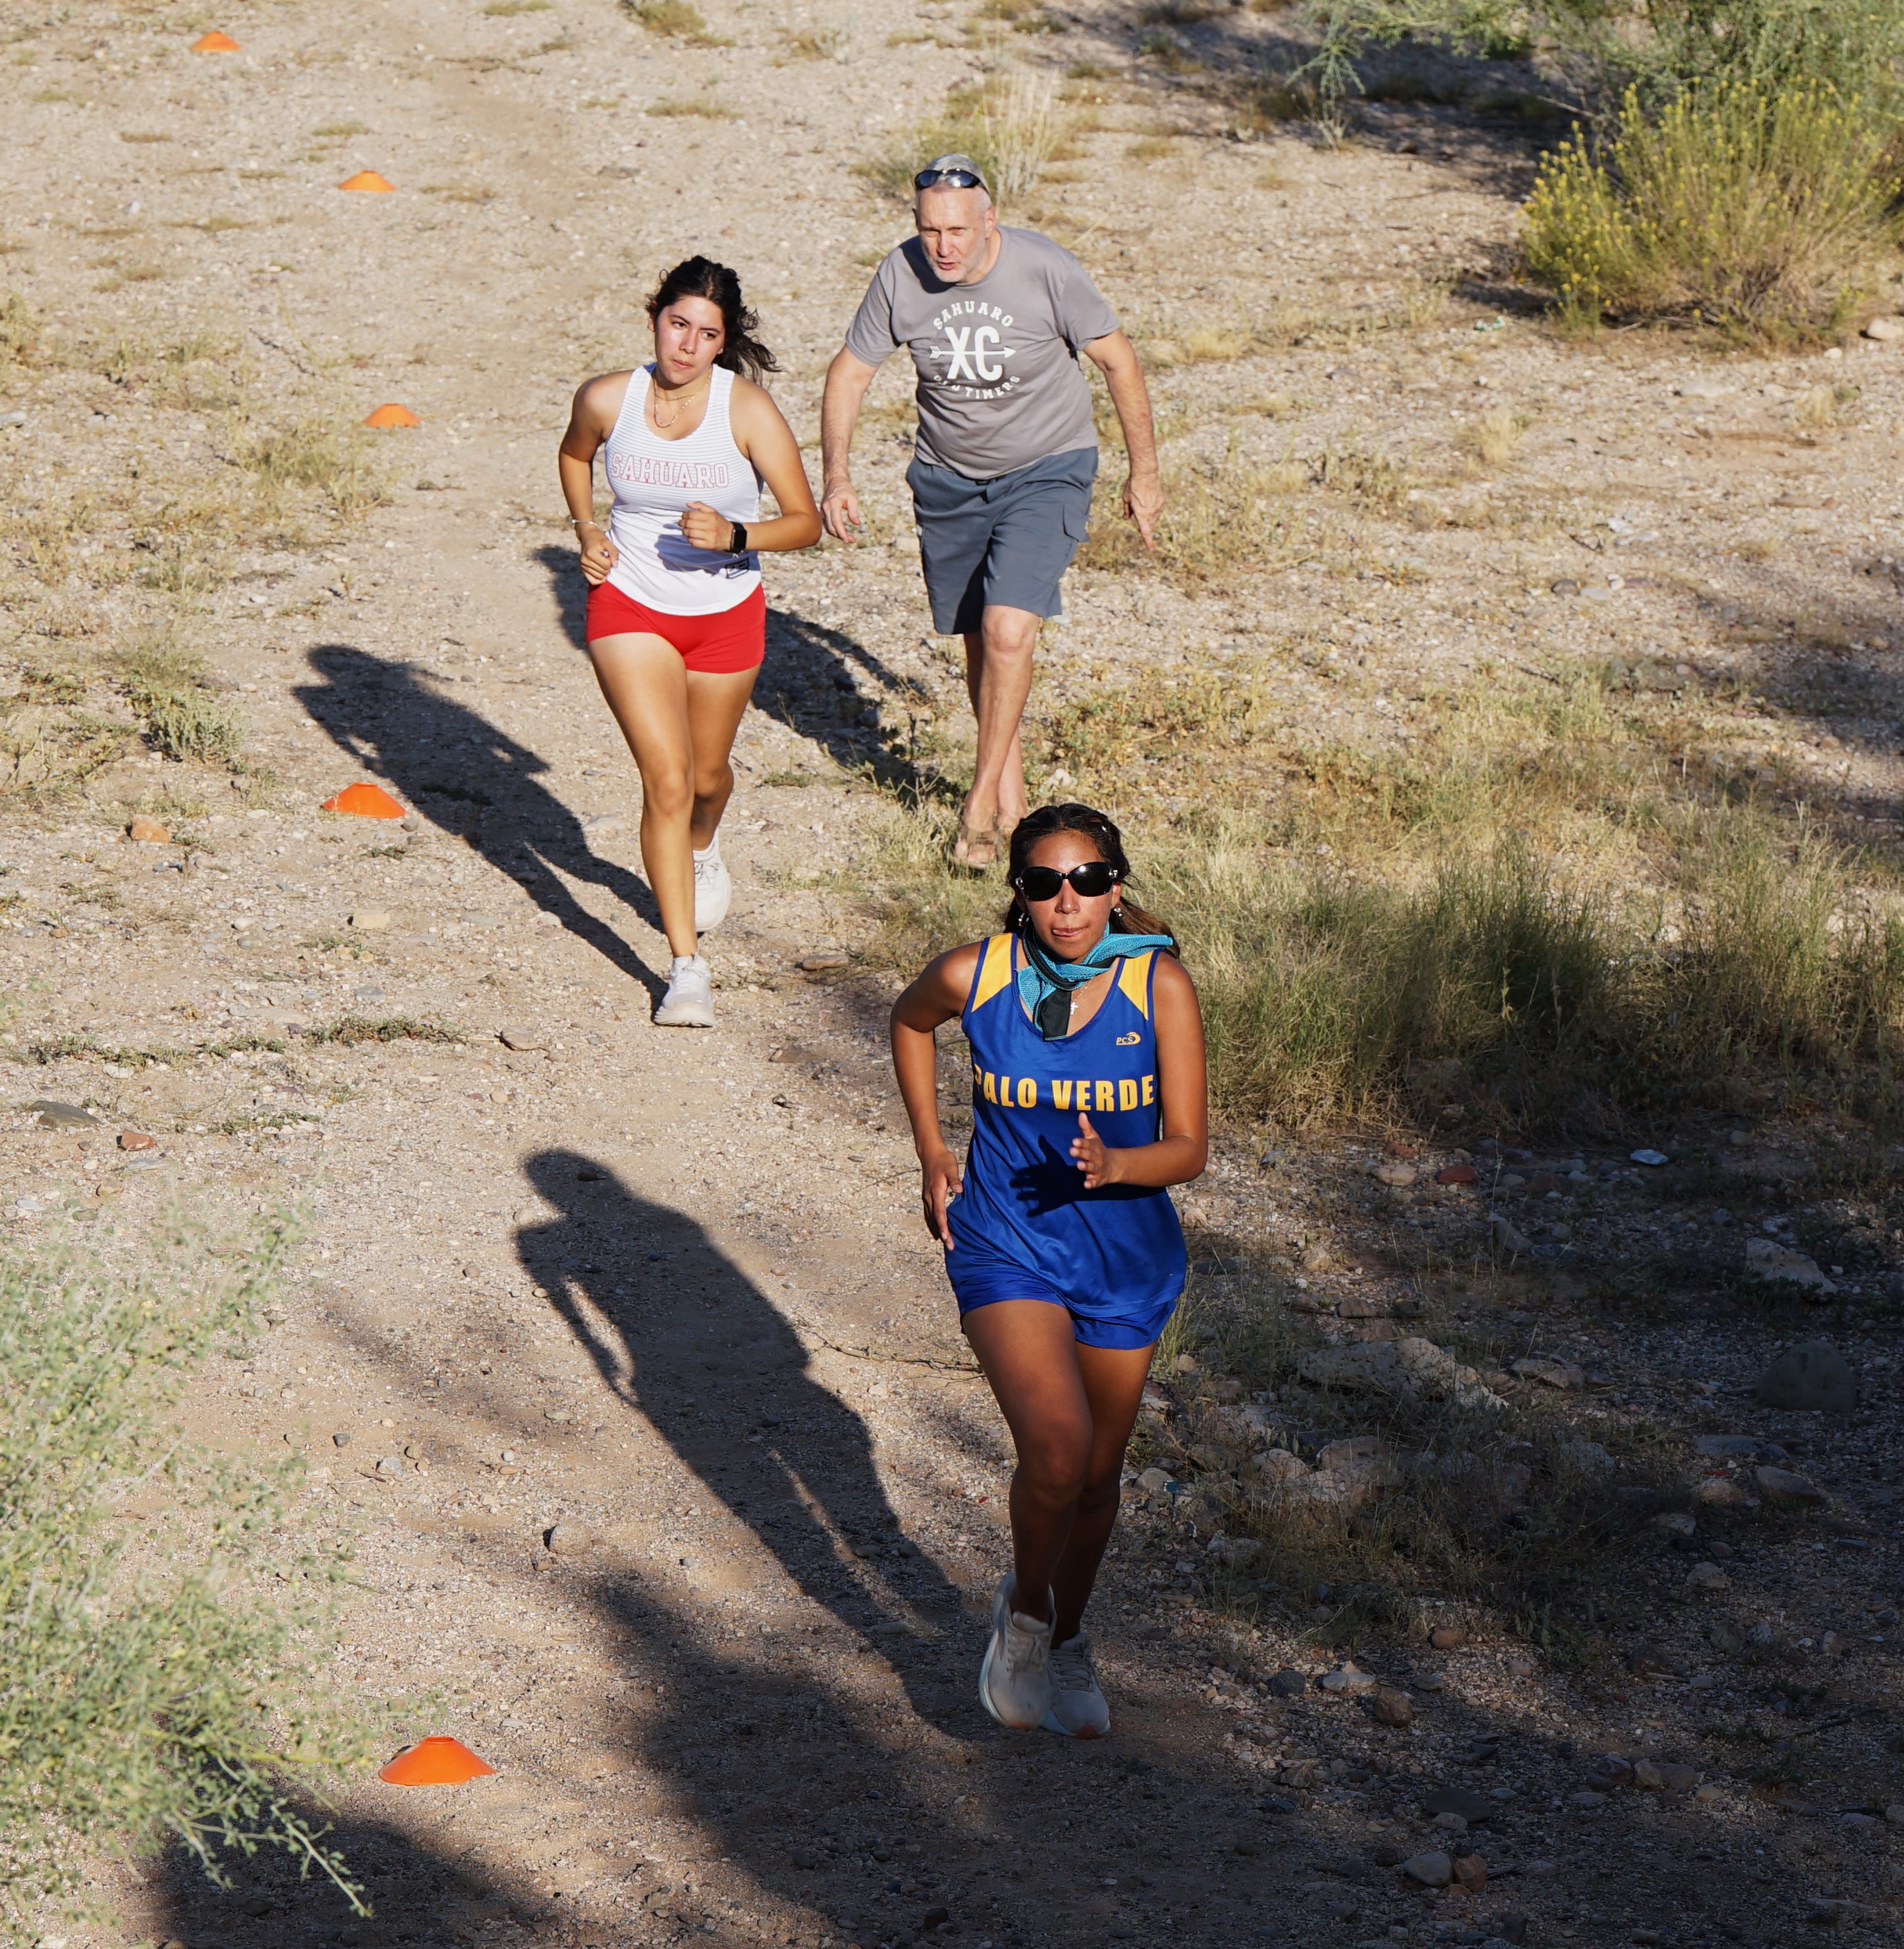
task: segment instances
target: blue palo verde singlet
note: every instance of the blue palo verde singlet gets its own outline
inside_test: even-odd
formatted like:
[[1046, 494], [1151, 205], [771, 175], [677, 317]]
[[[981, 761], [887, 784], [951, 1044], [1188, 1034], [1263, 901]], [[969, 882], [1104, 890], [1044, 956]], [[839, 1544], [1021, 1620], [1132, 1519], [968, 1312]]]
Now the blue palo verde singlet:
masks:
[[1157, 1140], [1160, 1117], [1152, 1002], [1154, 952], [1114, 962], [1110, 991], [1092, 1019], [1074, 1034], [1047, 1043], [1027, 1013], [1016, 984], [1017, 943], [1004, 933], [985, 943], [961, 1021], [972, 1057], [974, 1129], [961, 1192], [949, 1210], [954, 1249], [946, 1255], [947, 1273], [962, 1312], [998, 1300], [1039, 1298], [1066, 1306], [1079, 1339], [1089, 1344], [1132, 1348], [1148, 1345], [1160, 1333], [1185, 1285], [1185, 1249], [1175, 1208], [1166, 1190], [1113, 1185], [1089, 1191], [1070, 1152], [1082, 1109], [1107, 1147], [1133, 1149]]

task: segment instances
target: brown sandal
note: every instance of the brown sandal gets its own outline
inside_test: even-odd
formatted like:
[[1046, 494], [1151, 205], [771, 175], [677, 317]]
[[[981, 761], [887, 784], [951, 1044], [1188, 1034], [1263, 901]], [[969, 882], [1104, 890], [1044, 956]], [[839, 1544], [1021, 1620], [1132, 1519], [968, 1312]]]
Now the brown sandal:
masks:
[[946, 857], [948, 865], [976, 875], [988, 872], [1000, 863], [1005, 835], [998, 825], [980, 828], [967, 825], [961, 819], [946, 849]]

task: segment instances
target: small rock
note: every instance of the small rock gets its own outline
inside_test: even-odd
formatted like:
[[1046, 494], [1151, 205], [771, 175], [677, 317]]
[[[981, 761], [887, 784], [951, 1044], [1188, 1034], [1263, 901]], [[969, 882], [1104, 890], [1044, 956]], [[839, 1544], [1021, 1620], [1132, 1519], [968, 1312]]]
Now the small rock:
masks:
[[1363, 1672], [1352, 1665], [1346, 1665], [1324, 1675], [1320, 1682], [1322, 1689], [1333, 1694], [1347, 1695], [1374, 1693], [1381, 1683], [1374, 1675]]
[[345, 1430], [340, 1430], [334, 1433], [331, 1438], [334, 1446], [340, 1449], [349, 1446], [353, 1438], [351, 1431]]
[[548, 1040], [542, 1032], [523, 1027], [505, 1027], [498, 1031], [499, 1040], [507, 1047], [514, 1051], [526, 1052], [545, 1049]]
[[1586, 1439], [1576, 1439], [1561, 1444], [1555, 1453], [1580, 1474], [1602, 1478], [1614, 1472], [1617, 1465], [1611, 1453], [1601, 1444]]
[[23, 1105], [25, 1110], [35, 1114], [39, 1127], [45, 1129], [81, 1129], [98, 1127], [101, 1121], [79, 1106], [49, 1099], [38, 1099]]
[[1863, 329], [1863, 337], [1881, 343], [1904, 341], [1904, 317], [1893, 316], [1874, 317]]
[[811, 1849], [796, 1846], [790, 1851], [790, 1858], [794, 1867], [802, 1870], [812, 1870], [818, 1867], [818, 1858]]
[[1300, 1696], [1307, 1690], [1308, 1681], [1304, 1674], [1292, 1668], [1285, 1668], [1275, 1674], [1267, 1682], [1266, 1689], [1272, 1696], [1284, 1698]]
[[1579, 595], [1581, 592], [1581, 584], [1572, 577], [1561, 577], [1550, 585], [1551, 592], [1558, 596], [1570, 598]]
[[1642, 1758], [1633, 1767], [1633, 1784], [1644, 1789], [1675, 1793], [1689, 1793], [1700, 1783], [1699, 1770], [1684, 1763], [1661, 1762]]
[[1792, 1285], [1829, 1295], [1836, 1293], [1837, 1288], [1814, 1260], [1806, 1254], [1777, 1244], [1768, 1237], [1755, 1236], [1747, 1239], [1745, 1248], [1745, 1270], [1749, 1276], [1766, 1282]]
[[943, 1927], [951, 1919], [949, 1909], [942, 1905], [927, 1910], [921, 1917], [920, 1926], [923, 1932], [930, 1932]]
[[1521, 1378], [1533, 1379], [1560, 1390], [1577, 1390], [1585, 1386], [1585, 1371], [1576, 1365], [1547, 1357], [1522, 1357], [1512, 1362], [1511, 1371]]
[[1504, 1216], [1496, 1215], [1492, 1223], [1496, 1241], [1500, 1249], [1512, 1255], [1524, 1256], [1533, 1254], [1534, 1245]]
[[556, 1523], [548, 1532], [545, 1540], [550, 1553], [558, 1555], [576, 1555], [592, 1547], [595, 1539], [591, 1531], [583, 1525], [570, 1521]]
[[1904, 1801], [1887, 1804], [1884, 1811], [1884, 1820], [1890, 1824], [1904, 1827]]
[[1443, 1167], [1436, 1173], [1435, 1181], [1437, 1184], [1446, 1186], [1462, 1185], [1476, 1183], [1478, 1175], [1474, 1166], [1465, 1164], [1455, 1164]]
[[1485, 1889], [1488, 1879], [1484, 1860], [1477, 1854], [1457, 1857], [1452, 1863], [1453, 1879], [1471, 1895], [1478, 1895]]
[[1422, 1797], [1422, 1810], [1430, 1817], [1452, 1814], [1471, 1826], [1486, 1821], [1496, 1810], [1494, 1803], [1480, 1793], [1457, 1785], [1447, 1785], [1435, 1787]]
[[1173, 1479], [1165, 1469], [1154, 1466], [1143, 1471], [1136, 1478], [1138, 1485], [1151, 1495], [1160, 1495], [1166, 1493], [1170, 1487]]
[[1378, 1437], [1365, 1436], [1338, 1440], [1325, 1444], [1318, 1450], [1315, 1466], [1323, 1470], [1340, 1471], [1358, 1462], [1392, 1456], [1390, 1445]]
[[1353, 1346], [1316, 1349], [1300, 1356], [1298, 1365], [1302, 1378], [1321, 1386], [1375, 1392], [1411, 1403], [1424, 1398], [1448, 1398], [1471, 1410], [1499, 1411], [1505, 1408], [1506, 1402], [1485, 1386], [1474, 1369], [1461, 1365], [1443, 1348], [1424, 1338], [1412, 1336], [1390, 1341], [1373, 1341]]
[[798, 961], [797, 965], [801, 971], [809, 973], [834, 971], [850, 966], [850, 958], [844, 953], [812, 953]]
[[1433, 1816], [1430, 1824], [1438, 1829], [1457, 1834], [1466, 1832], [1470, 1824], [1464, 1815], [1454, 1811], [1444, 1811]]
[[1714, 1476], [1701, 1483], [1694, 1492], [1694, 1500], [1708, 1508], [1741, 1512], [1757, 1507], [1757, 1501], [1740, 1484], [1725, 1476]]
[[1447, 1887], [1454, 1878], [1453, 1864], [1449, 1854], [1440, 1851], [1431, 1851], [1412, 1856], [1402, 1864], [1402, 1873], [1422, 1886], [1438, 1888]]
[[1505, 1669], [1509, 1677], [1524, 1678], [1533, 1677], [1538, 1670], [1537, 1661], [1529, 1656], [1522, 1655], [1510, 1657], [1506, 1661]]
[[1698, 1453], [1712, 1458], [1722, 1459], [1754, 1459], [1758, 1457], [1762, 1444], [1756, 1438], [1744, 1435], [1712, 1435], [1696, 1437], [1693, 1444]]
[[1403, 1188], [1412, 1186], [1417, 1181], [1418, 1173], [1412, 1164], [1398, 1162], [1389, 1162], [1376, 1166], [1371, 1173], [1379, 1183], [1395, 1188]]
[[1857, 1379], [1843, 1356], [1828, 1341], [1815, 1338], [1785, 1349], [1773, 1359], [1755, 1385], [1755, 1397], [1761, 1405], [1779, 1410], [1847, 1413], [1858, 1405]]
[[135, 843], [161, 844], [171, 844], [173, 836], [170, 829], [160, 821], [144, 815], [138, 815], [132, 819], [127, 828], [129, 838]]
[[1604, 1790], [1582, 1789], [1570, 1796], [1570, 1804], [1582, 1809], [1591, 1811], [1604, 1806], [1608, 1801], [1608, 1795]]
[[1657, 1167], [1666, 1164], [1669, 1161], [1666, 1154], [1652, 1149], [1635, 1149], [1629, 1154], [1631, 1161], [1645, 1167]]
[[1468, 1641], [1468, 1633], [1465, 1628], [1458, 1625], [1449, 1624], [1436, 1627], [1429, 1633], [1429, 1643], [1433, 1649], [1445, 1651], [1463, 1647]]
[[1405, 1694], [1396, 1688], [1384, 1686], [1378, 1689], [1369, 1702], [1370, 1714], [1378, 1723], [1391, 1727], [1404, 1727], [1412, 1723], [1415, 1717], [1414, 1708]]
[[1881, 1831], [1884, 1823], [1878, 1817], [1861, 1811], [1853, 1811], [1841, 1814], [1839, 1823], [1841, 1828], [1856, 1836], [1865, 1837]]
[[364, 933], [387, 931], [391, 924], [391, 916], [387, 909], [368, 908], [354, 910], [348, 917], [348, 925], [355, 931]]
[[1696, 1534], [1696, 1519], [1688, 1512], [1673, 1511], [1663, 1512], [1652, 1517], [1650, 1526], [1671, 1535], [1690, 1537]]
[[157, 1145], [157, 1139], [151, 1134], [129, 1130], [120, 1132], [116, 1139], [117, 1147], [124, 1152], [143, 1152], [154, 1149]]
[[1309, 1246], [1303, 1254], [1300, 1262], [1302, 1267], [1305, 1271], [1319, 1273], [1331, 1270], [1334, 1264], [1334, 1257], [1325, 1246], [1318, 1244]]
[[1629, 1668], [1636, 1676], [1648, 1677], [1657, 1675], [1682, 1677], [1687, 1674], [1685, 1663], [1656, 1646], [1644, 1646], [1636, 1649], [1629, 1658]]
[[403, 1472], [403, 1463], [401, 1457], [392, 1456], [380, 1458], [376, 1465], [375, 1472], [380, 1478], [392, 1479], [401, 1475]]
[[1449, 1682], [1446, 1674], [1439, 1671], [1428, 1671], [1415, 1674], [1411, 1681], [1417, 1690], [1430, 1693], [1439, 1693], [1446, 1689]]
[[1686, 1578], [1685, 1587], [1688, 1593], [1697, 1594], [1721, 1592], [1731, 1588], [1731, 1578], [1714, 1562], [1702, 1562], [1694, 1565]]
[[1807, 1478], [1793, 1472], [1769, 1466], [1754, 1470], [1754, 1480], [1764, 1500], [1776, 1506], [1791, 1508], [1824, 1505], [1828, 1499], [1825, 1493]]
[[1595, 1788], [1604, 1792], [1632, 1783], [1635, 1770], [1630, 1763], [1618, 1755], [1604, 1755], [1596, 1757], [1586, 1765], [1584, 1776]]

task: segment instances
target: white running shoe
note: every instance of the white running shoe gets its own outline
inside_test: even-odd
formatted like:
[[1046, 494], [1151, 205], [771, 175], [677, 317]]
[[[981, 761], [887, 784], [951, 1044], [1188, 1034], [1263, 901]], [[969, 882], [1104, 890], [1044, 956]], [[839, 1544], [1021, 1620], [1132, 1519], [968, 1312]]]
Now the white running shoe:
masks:
[[718, 926], [728, 912], [732, 889], [730, 875], [719, 855], [718, 834], [708, 848], [693, 854], [694, 884], [694, 925], [697, 933], [707, 933]]
[[995, 1721], [1017, 1730], [1040, 1727], [1051, 1708], [1051, 1680], [1048, 1668], [1052, 1625], [1015, 1612], [1011, 1606], [1015, 1579], [1009, 1574], [1000, 1581], [995, 1595], [992, 1634], [981, 1668], [979, 1683], [980, 1700]]
[[1048, 1662], [1051, 1697], [1050, 1707], [1040, 1729], [1076, 1739], [1095, 1739], [1105, 1736], [1110, 1728], [1108, 1708], [1097, 1680], [1089, 1638], [1081, 1633], [1050, 1650]]
[[657, 1026], [710, 1027], [715, 1026], [711, 998], [711, 969], [705, 957], [697, 955], [692, 957], [676, 957], [672, 964], [668, 989], [653, 1018]]

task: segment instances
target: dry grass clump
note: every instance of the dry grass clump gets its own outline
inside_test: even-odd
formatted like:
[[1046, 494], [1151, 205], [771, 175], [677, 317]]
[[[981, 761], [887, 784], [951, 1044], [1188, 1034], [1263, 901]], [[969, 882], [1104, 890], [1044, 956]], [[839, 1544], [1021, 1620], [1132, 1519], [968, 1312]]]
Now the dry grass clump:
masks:
[[912, 130], [900, 143], [860, 166], [859, 173], [886, 193], [911, 200], [913, 177], [924, 163], [940, 154], [964, 153], [980, 163], [1000, 207], [1017, 206], [1031, 192], [1046, 166], [1056, 159], [1073, 131], [1073, 117], [1062, 100], [1059, 82], [1052, 76], [1014, 69], [990, 79], [980, 88], [953, 90], [943, 115]]
[[1829, 88], [1800, 82], [1773, 91], [1752, 82], [1726, 82], [1689, 91], [1653, 115], [1632, 91], [1607, 140], [1597, 149], [1579, 136], [1545, 158], [1527, 210], [1525, 254], [1531, 274], [1554, 291], [1569, 316], [1589, 322], [1606, 316], [1702, 322], [1769, 340], [1812, 340], [1837, 334], [1855, 315], [1904, 232], [1897, 169], [1885, 154], [1889, 129], [1856, 113]]
[[691, 0], [623, 0], [623, 5], [631, 17], [647, 30], [662, 37], [681, 39], [700, 45], [728, 45], [724, 39], [710, 33], [704, 17]]
[[120, 686], [141, 721], [148, 741], [172, 759], [233, 763], [241, 750], [247, 727], [243, 711], [212, 691], [207, 681], [202, 657], [161, 639], [126, 651], [118, 658]]
[[651, 117], [672, 118], [733, 119], [736, 112], [709, 94], [692, 98], [662, 98], [648, 104], [643, 112]]
[[1509, 461], [1517, 450], [1526, 429], [1524, 423], [1510, 407], [1497, 406], [1489, 409], [1464, 429], [1461, 443], [1477, 460], [1490, 467], [1498, 467]]
[[783, 61], [817, 61], [835, 58], [846, 45], [850, 36], [845, 29], [837, 26], [822, 29], [806, 29], [784, 33], [782, 36]]
[[1215, 468], [1200, 471], [1173, 471], [1165, 475], [1165, 505], [1156, 531], [1154, 554], [1146, 552], [1133, 525], [1123, 518], [1112, 486], [1101, 487], [1089, 538], [1077, 558], [1082, 567], [1125, 572], [1152, 566], [1186, 583], [1202, 584], [1241, 567], [1259, 567], [1282, 559], [1291, 546], [1292, 520], [1287, 497], [1310, 478], [1308, 468], [1293, 461], [1266, 467], [1250, 467], [1228, 458]]
[[271, 493], [297, 487], [315, 491], [328, 508], [345, 518], [353, 518], [387, 502], [387, 493], [379, 456], [359, 427], [340, 423], [329, 415], [312, 415], [283, 426], [254, 431], [237, 443], [238, 461]]

